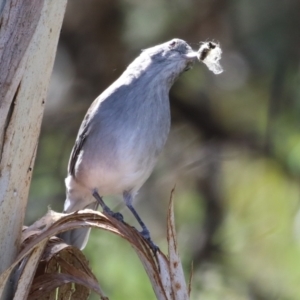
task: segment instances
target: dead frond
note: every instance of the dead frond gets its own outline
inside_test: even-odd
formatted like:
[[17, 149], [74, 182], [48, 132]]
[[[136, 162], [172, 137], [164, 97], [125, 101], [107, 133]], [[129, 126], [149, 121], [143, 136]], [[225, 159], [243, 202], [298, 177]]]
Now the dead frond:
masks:
[[62, 214], [49, 210], [45, 216], [30, 226], [23, 230], [21, 250], [13, 265], [0, 275], [0, 295], [2, 294], [7, 280], [13, 271], [16, 284], [14, 299], [71, 299], [87, 299], [91, 291], [99, 294], [102, 300], [108, 299], [104, 294], [96, 278], [89, 267], [87, 260], [80, 250], [66, 244], [60, 239], [56, 237], [59, 233], [81, 227], [92, 227], [106, 230], [118, 235], [129, 242], [139, 257], [148, 275], [158, 300], [184, 300], [189, 298], [190, 288], [187, 288], [179, 255], [177, 249], [173, 205], [173, 190], [168, 213], [167, 233], [168, 245], [168, 257], [159, 250], [154, 254], [147, 242], [135, 228], [112, 217], [93, 210], [84, 210], [69, 214]]

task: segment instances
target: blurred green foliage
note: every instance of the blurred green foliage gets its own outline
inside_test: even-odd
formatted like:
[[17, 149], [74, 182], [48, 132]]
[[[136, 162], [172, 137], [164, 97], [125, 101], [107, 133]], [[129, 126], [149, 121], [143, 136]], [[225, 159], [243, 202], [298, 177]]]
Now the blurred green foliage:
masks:
[[[262, 1], [234, 0], [141, 1], [131, 0], [107, 1], [95, 0], [87, 1], [71, 0], [68, 4], [50, 88], [28, 205], [27, 222], [31, 223], [46, 212], [48, 205], [60, 212], [64, 199], [64, 179], [69, 155], [82, 118], [93, 99], [118, 77], [140, 50], [175, 37], [183, 38], [196, 50], [200, 41], [211, 39], [219, 41], [223, 50], [222, 63], [226, 72], [216, 77], [200, 64], [179, 79], [170, 93], [173, 127], [165, 150], [155, 170], [139, 194], [137, 209], [151, 230], [154, 240], [166, 252], [165, 238], [167, 207], [171, 189], [176, 185], [175, 208], [178, 233], [178, 244], [187, 277], [194, 261], [194, 274], [191, 299], [224, 300], [296, 300], [300, 299], [300, 213], [299, 209], [300, 145], [300, 35], [300, 2], [296, 0], [282, 1], [266, 0]], [[136, 299], [154, 299], [152, 288], [140, 263], [130, 246], [119, 238], [102, 231], [93, 231], [85, 252], [103, 288], [111, 300]], [[134, 221], [120, 203], [119, 207], [129, 223], [135, 225]], [[117, 202], [107, 201], [113, 208]], [[90, 299], [99, 299], [93, 294]]]

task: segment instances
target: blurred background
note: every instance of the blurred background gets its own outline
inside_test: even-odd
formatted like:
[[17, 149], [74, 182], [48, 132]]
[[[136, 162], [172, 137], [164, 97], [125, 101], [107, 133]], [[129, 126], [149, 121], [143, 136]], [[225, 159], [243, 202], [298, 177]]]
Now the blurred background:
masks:
[[[197, 63], [192, 70], [182, 75], [171, 90], [172, 129], [166, 147], [153, 173], [138, 195], [136, 208], [150, 229], [155, 242], [166, 252], [166, 223], [167, 207], [171, 190], [176, 184], [175, 207], [179, 249], [187, 277], [194, 263], [194, 274], [191, 299], [222, 299], [237, 300], [300, 299], [300, 38], [300, 0], [256, 0], [154, 0], [150, 1], [124, 0], [71, 0], [68, 4], [51, 81], [31, 189], [26, 221], [28, 225], [46, 213], [48, 207], [61, 212], [65, 196], [64, 185], [68, 160], [79, 126], [91, 102], [123, 72], [126, 67], [143, 49], [177, 37], [185, 40], [197, 51], [200, 41], [212, 40], [219, 41], [224, 53], [221, 62], [225, 71], [216, 77], [204, 64]], [[122, 239], [102, 231], [94, 231], [85, 252], [100, 283], [111, 300], [136, 299], [151, 300], [155, 297], [141, 264], [128, 244]], [[129, 224], [137, 225], [118, 197], [106, 200], [110, 207], [122, 212]], [[90, 299], [99, 299], [92, 295]]]

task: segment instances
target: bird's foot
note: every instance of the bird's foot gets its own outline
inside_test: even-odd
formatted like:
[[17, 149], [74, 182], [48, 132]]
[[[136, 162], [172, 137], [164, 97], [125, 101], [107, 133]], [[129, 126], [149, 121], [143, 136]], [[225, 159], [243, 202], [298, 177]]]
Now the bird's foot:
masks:
[[102, 208], [104, 213], [105, 213], [113, 217], [119, 221], [123, 222], [124, 219], [122, 214], [117, 212], [118, 213], [113, 212], [105, 203], [102, 198], [99, 194], [96, 188], [93, 192], [93, 195], [94, 197], [98, 203]]
[[158, 246], [153, 242], [150, 236], [150, 233], [148, 229], [147, 228], [143, 228], [143, 229], [140, 233], [147, 242], [151, 249], [154, 253], [155, 256], [156, 252], [160, 250]]
[[124, 219], [122, 214], [118, 212], [113, 212], [113, 211], [109, 209], [110, 208], [106, 206], [105, 208], [104, 206], [103, 212], [106, 213], [116, 219], [121, 222], [124, 222]]

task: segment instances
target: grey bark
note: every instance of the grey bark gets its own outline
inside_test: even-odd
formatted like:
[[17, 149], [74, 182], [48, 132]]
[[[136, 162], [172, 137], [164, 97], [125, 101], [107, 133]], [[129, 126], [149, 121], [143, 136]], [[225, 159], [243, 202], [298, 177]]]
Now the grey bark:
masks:
[[36, 153], [40, 129], [49, 81], [52, 69], [62, 22], [67, 0], [1, 0], [0, 5], [1, 14], [0, 21], [0, 274], [9, 267], [18, 253], [20, 236], [23, 224], [32, 172]]

